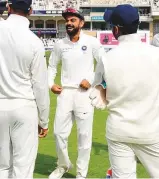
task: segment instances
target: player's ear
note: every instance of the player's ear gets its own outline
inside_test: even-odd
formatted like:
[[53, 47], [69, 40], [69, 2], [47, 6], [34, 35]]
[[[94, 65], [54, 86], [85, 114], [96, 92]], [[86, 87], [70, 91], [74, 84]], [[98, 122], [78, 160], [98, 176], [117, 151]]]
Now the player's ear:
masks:
[[83, 27], [85, 22], [83, 21], [85, 20], [81, 20], [80, 23], [80, 27], [82, 28]]
[[6, 6], [8, 11], [8, 15], [9, 14], [11, 13], [11, 9], [9, 4], [7, 2]]
[[33, 11], [32, 7], [31, 7], [28, 14], [30, 16], [31, 15]]
[[114, 29], [116, 36], [119, 32], [119, 27], [117, 26], [115, 26]]

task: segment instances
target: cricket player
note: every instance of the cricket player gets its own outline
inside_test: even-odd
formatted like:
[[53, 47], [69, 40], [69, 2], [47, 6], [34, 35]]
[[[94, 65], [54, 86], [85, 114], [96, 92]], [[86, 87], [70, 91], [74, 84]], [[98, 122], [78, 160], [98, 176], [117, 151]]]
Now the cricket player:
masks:
[[0, 0], [0, 21], [3, 21], [4, 19], [2, 17], [4, 11], [7, 10], [6, 3], [7, 5], [7, 1], [5, 0]]
[[[89, 98], [91, 87], [94, 80], [94, 58], [98, 62], [102, 56], [105, 52], [100, 43], [96, 38], [85, 34], [81, 30], [84, 24], [84, 18], [82, 14], [75, 9], [70, 8], [65, 10], [62, 14], [66, 22], [67, 37], [60, 40], [55, 44], [51, 57], [49, 61], [48, 72], [49, 86], [52, 92], [57, 95], [57, 105], [55, 118], [54, 125], [54, 133], [56, 141], [57, 157], [58, 157], [57, 168], [51, 173], [49, 177], [50, 179], [61, 178], [64, 173], [71, 169], [72, 165], [68, 155], [67, 142], [68, 144], [68, 138], [71, 132], [74, 120], [76, 120], [77, 127], [78, 141], [78, 157], [76, 165], [77, 165], [77, 178], [85, 178], [87, 175], [91, 149], [92, 141], [92, 132], [93, 116], [94, 110], [91, 104], [91, 100]], [[61, 82], [62, 86], [55, 84], [54, 80], [56, 76], [57, 70], [57, 66], [60, 60], [62, 64], [61, 71]]]
[[31, 5], [33, 0], [10, 0], [8, 3], [8, 11], [10, 15], [7, 20], [1, 22], [0, 25], [0, 178], [13, 178], [18, 179], [29, 178], [33, 178], [33, 173], [38, 146], [38, 122], [39, 124], [39, 136], [44, 138], [47, 134], [48, 128], [49, 102], [49, 93], [47, 71], [44, 47], [40, 39], [29, 30], [29, 20], [26, 18], [32, 13]]
[[153, 46], [159, 47], [159, 34], [158, 34], [154, 35], [154, 36], [151, 43]]
[[136, 156], [143, 165], [149, 174], [151, 178], [159, 178], [159, 96], [159, 85], [158, 81], [159, 71], [159, 62], [158, 49], [151, 45], [142, 43], [137, 33], [139, 21], [139, 15], [137, 9], [127, 4], [117, 6], [113, 11], [106, 11], [104, 15], [105, 22], [110, 22], [114, 36], [119, 41], [119, 45], [106, 54], [98, 64], [96, 71], [94, 85], [100, 84], [104, 78], [107, 85], [106, 90], [99, 86], [94, 89], [90, 96], [93, 106], [100, 108], [108, 107], [109, 113], [106, 127], [107, 135], [106, 133], [109, 151], [109, 157], [112, 170], [112, 178], [136, 178]]

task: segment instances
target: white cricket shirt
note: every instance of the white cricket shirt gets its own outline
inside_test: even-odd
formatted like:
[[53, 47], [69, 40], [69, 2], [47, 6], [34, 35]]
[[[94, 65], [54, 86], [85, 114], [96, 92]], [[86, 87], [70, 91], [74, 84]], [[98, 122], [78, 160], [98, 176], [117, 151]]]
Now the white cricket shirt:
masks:
[[94, 60], [99, 61], [101, 57], [105, 52], [100, 43], [96, 38], [85, 34], [81, 31], [79, 40], [75, 43], [71, 41], [70, 40], [68, 36], [67, 37], [60, 40], [56, 43], [54, 47], [54, 51], [52, 53], [49, 61], [48, 72], [48, 77], [49, 85], [50, 89], [53, 86], [57, 71], [57, 66], [60, 61], [62, 61], [61, 76], [61, 83], [63, 87], [71, 87], [78, 88], [80, 83], [84, 79], [88, 80], [91, 85], [94, 79]]
[[142, 144], [151, 144], [159, 141], [159, 56], [158, 49], [151, 45], [142, 43], [139, 38], [137, 34], [132, 34], [119, 37], [119, 45], [115, 48], [108, 52], [102, 60], [102, 63], [98, 67], [96, 73], [95, 80], [98, 85], [102, 80], [103, 76], [107, 84], [107, 94], [106, 94], [108, 103], [109, 115], [107, 120], [107, 124], [106, 128], [107, 132], [107, 138], [111, 140], [123, 142], [135, 143]]
[[10, 15], [7, 20], [0, 23], [0, 111], [8, 110], [12, 110], [24, 105], [30, 101], [35, 99], [39, 112], [40, 124], [43, 128], [47, 128], [48, 124], [49, 106], [49, 93], [48, 84], [47, 69], [45, 57], [45, 52], [44, 47], [40, 39], [34, 34], [30, 31], [29, 26], [29, 21], [27, 18], [17, 15]]

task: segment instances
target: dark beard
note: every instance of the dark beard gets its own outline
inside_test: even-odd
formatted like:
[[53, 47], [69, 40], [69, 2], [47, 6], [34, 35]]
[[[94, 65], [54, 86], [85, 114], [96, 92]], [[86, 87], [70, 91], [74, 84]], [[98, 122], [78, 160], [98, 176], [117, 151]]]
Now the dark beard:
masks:
[[79, 31], [79, 28], [75, 28], [71, 31], [68, 31], [66, 26], [66, 31], [69, 36], [72, 37], [76, 35]]

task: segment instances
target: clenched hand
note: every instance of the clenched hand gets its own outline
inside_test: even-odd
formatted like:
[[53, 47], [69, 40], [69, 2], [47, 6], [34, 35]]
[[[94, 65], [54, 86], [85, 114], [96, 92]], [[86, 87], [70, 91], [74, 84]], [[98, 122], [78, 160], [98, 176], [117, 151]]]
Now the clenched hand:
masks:
[[88, 90], [91, 86], [91, 84], [85, 79], [81, 81], [83, 82], [80, 83], [80, 87], [83, 89]]
[[60, 94], [62, 91], [62, 87], [56, 84], [54, 84], [51, 89], [51, 91], [55, 94]]
[[48, 129], [44, 129], [40, 126], [38, 126], [38, 132], [39, 138], [43, 138], [46, 137], [48, 133]]

